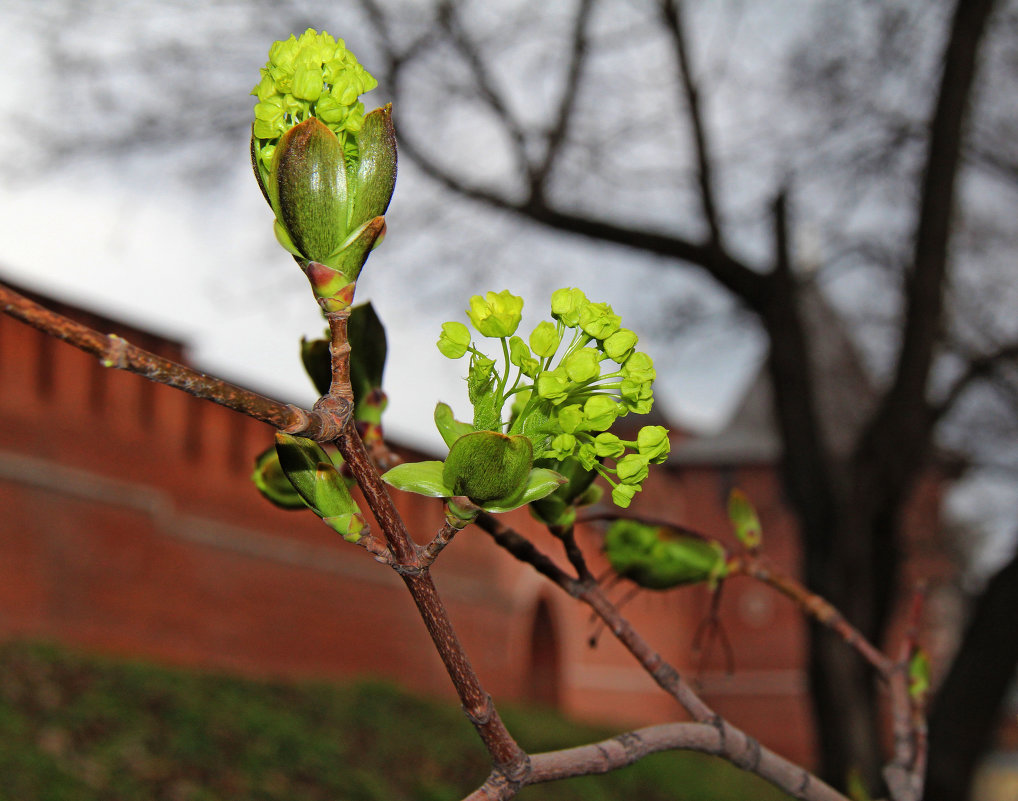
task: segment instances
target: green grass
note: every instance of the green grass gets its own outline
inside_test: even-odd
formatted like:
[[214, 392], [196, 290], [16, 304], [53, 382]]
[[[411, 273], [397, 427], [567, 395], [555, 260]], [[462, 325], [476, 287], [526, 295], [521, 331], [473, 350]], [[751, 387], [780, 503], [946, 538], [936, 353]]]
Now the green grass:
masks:
[[[0, 646], [0, 801], [208, 801], [244, 799], [271, 801], [443, 801], [460, 798], [481, 783], [489, 770], [486, 756], [473, 731], [455, 705], [422, 700], [383, 683], [344, 684], [261, 682], [89, 656], [49, 645], [10, 643]], [[586, 777], [526, 789], [518, 796], [525, 801], [640, 799], [724, 800], [785, 798], [764, 783], [717, 760], [694, 754], [659, 754], [608, 776]], [[505, 720], [524, 747], [533, 751], [565, 747], [603, 738], [611, 733], [575, 724], [547, 711], [503, 709]]]

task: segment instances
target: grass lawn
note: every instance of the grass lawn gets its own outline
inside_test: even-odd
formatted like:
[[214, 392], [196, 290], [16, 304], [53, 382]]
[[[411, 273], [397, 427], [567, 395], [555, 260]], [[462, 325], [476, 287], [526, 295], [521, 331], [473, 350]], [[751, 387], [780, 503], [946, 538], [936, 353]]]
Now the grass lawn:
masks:
[[[243, 799], [291, 801], [440, 801], [458, 799], [481, 783], [489, 770], [486, 756], [471, 726], [454, 705], [419, 699], [387, 684], [358, 682], [346, 684], [263, 682], [91, 656], [48, 645], [16, 643], [0, 644], [0, 801], [209, 801]], [[587, 777], [524, 789], [522, 801], [637, 799], [641, 801], [713, 799], [766, 801], [787, 798], [766, 784], [715, 759], [694, 754], [659, 754], [609, 776]], [[606, 737], [612, 733], [579, 725], [545, 711], [508, 708], [501, 710], [509, 728], [526, 749], [533, 751], [567, 747]]]

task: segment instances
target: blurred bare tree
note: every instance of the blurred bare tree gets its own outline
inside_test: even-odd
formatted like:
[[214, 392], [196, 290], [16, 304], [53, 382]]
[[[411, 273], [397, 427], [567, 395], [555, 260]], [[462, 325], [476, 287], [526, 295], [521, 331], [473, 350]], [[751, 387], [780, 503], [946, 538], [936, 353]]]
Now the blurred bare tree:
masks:
[[[782, 475], [787, 497], [800, 522], [808, 584], [834, 601], [863, 632], [879, 641], [886, 628], [898, 588], [901, 514], [916, 480], [929, 465], [938, 430], [980, 382], [1001, 383], [1018, 354], [1018, 331], [996, 292], [1013, 299], [1015, 283], [1004, 278], [1014, 244], [1016, 110], [1010, 88], [1015, 68], [1015, 8], [994, 9], [992, 0], [947, 3], [881, 2], [824, 4], [809, 25], [796, 18], [792, 6], [774, 7], [764, 32], [791, 47], [792, 59], [755, 64], [757, 69], [786, 70], [789, 93], [779, 107], [754, 103], [752, 75], [733, 90], [731, 46], [708, 48], [709, 37], [732, 37], [749, 8], [665, 0], [630, 5], [586, 0], [556, 6], [437, 2], [429, 25], [412, 27], [380, 0], [362, 0], [385, 54], [384, 80], [400, 111], [402, 151], [435, 180], [455, 193], [555, 230], [656, 254], [675, 268], [703, 270], [757, 319], [770, 344], [768, 366], [783, 449]], [[814, 630], [810, 650], [810, 676], [826, 778], [839, 783], [858, 768], [871, 788], [879, 787], [878, 729], [871, 678], [863, 665], [830, 635]], [[854, 421], [825, 419], [806, 307], [810, 286], [845, 275], [858, 292], [848, 310], [868, 323], [862, 341], [881, 386], [877, 401]], [[969, 733], [958, 721], [945, 733], [935, 713], [930, 798], [963, 797], [940, 782], [951, 762], [964, 780], [973, 764], [959, 768], [953, 742]], [[818, 275], [802, 275], [790, 210], [796, 206], [819, 232], [825, 251]], [[1003, 653], [995, 668], [1006, 678], [1014, 672], [1014, 659]], [[955, 695], [977, 692], [979, 681], [947, 685]], [[966, 724], [988, 732], [995, 703], [982, 717]], [[734, 97], [747, 108], [733, 110], [719, 104]]]
[[[182, 166], [209, 177], [217, 173], [209, 144], [244, 137], [252, 103], [235, 94], [237, 73], [249, 79], [264, 57], [265, 42], [311, 24], [344, 35], [395, 103], [401, 154], [445, 192], [420, 218], [434, 228], [444, 204], [460, 213], [465, 201], [556, 233], [630, 249], [635, 258], [654, 257], [664, 270], [697, 270], [766, 336], [786, 495], [799, 521], [809, 586], [830, 598], [869, 638], [880, 641], [896, 599], [901, 552], [901, 512], [937, 445], [949, 445], [971, 459], [1012, 469], [1018, 428], [1018, 284], [1013, 278], [1015, 200], [1018, 193], [1018, 110], [1013, 89], [1018, 67], [1018, 10], [1013, 0], [870, 0], [866, 2], [776, 3], [582, 0], [572, 2], [359, 0], [313, 15], [299, 2], [166, 2], [142, 19], [124, 12], [121, 24], [152, 27], [136, 50], [101, 45], [103, 30], [127, 3], [13, 2], [10, 8], [42, 37], [59, 84], [29, 109], [19, 129], [53, 160], [195, 142], [194, 160], [173, 149]], [[962, 799], [979, 751], [1018, 656], [1002, 635], [960, 653], [933, 711], [928, 799]], [[841, 784], [853, 767], [878, 787], [879, 742], [872, 676], [847, 648], [823, 631], [811, 633], [810, 678], [826, 778]], [[826, 419], [808, 313], [820, 286], [867, 357], [880, 391], [872, 405], [860, 403], [858, 419]], [[993, 602], [975, 605], [971, 627], [1006, 632], [1018, 602], [1018, 583], [993, 581]], [[60, 109], [81, 106], [84, 95], [101, 114], [69, 124]], [[203, 24], [162, 26], [158, 17], [198, 15]]]

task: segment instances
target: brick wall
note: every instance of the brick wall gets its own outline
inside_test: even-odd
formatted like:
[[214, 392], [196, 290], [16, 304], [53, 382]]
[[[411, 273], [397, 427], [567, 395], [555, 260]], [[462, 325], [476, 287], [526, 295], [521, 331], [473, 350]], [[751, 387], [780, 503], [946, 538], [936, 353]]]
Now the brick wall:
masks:
[[[42, 637], [109, 652], [144, 656], [172, 663], [266, 675], [333, 677], [387, 676], [428, 694], [452, 696], [450, 684], [399, 578], [356, 547], [345, 543], [309, 513], [284, 513], [260, 499], [248, 480], [253, 458], [271, 442], [271, 429], [227, 410], [98, 364], [93, 358], [0, 315], [0, 637]], [[663, 695], [623, 648], [591, 622], [589, 613], [502, 552], [484, 534], [468, 528], [443, 554], [433, 572], [454, 624], [482, 680], [495, 697], [551, 702], [580, 717], [625, 725], [654, 723], [684, 717], [677, 704]], [[812, 755], [803, 670], [804, 626], [791, 603], [745, 580], [726, 584], [720, 602], [721, 623], [734, 648], [735, 673], [729, 673], [720, 644], [694, 654], [693, 639], [711, 606], [704, 587], [637, 595], [623, 611], [662, 655], [702, 686], [710, 704], [781, 753], [807, 761]], [[799, 559], [793, 523], [782, 506], [775, 472], [766, 464], [727, 470], [708, 465], [653, 471], [636, 509], [713, 534], [728, 532], [723, 499], [734, 484], [752, 496], [762, 516], [770, 559], [793, 572]], [[181, 345], [70, 307], [57, 309], [170, 358], [183, 358]], [[430, 499], [397, 493], [398, 508], [421, 541], [441, 526], [441, 504]], [[508, 519], [547, 552], [560, 559], [558, 543], [520, 511]], [[938, 492], [929, 488], [914, 511], [914, 530], [935, 530]], [[598, 551], [599, 532], [591, 528], [579, 532], [597, 575], [607, 568]], [[620, 600], [628, 591], [620, 584], [610, 594]], [[939, 562], [930, 550], [924, 570]]]

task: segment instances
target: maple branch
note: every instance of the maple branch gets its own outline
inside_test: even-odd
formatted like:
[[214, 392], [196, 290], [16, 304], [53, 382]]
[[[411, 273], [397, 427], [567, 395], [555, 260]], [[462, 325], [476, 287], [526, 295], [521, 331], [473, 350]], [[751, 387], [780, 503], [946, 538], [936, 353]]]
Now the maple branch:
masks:
[[324, 426], [324, 421], [307, 411], [266, 397], [187, 367], [133, 345], [119, 336], [103, 334], [89, 327], [43, 307], [0, 282], [0, 311], [40, 331], [97, 357], [102, 365], [140, 375], [154, 382], [167, 385], [242, 413], [291, 434], [299, 434], [315, 439]]
[[730, 575], [742, 574], [765, 584], [793, 601], [809, 617], [833, 631], [875, 668], [884, 680], [890, 681], [897, 669], [896, 664], [873, 644], [844, 617], [842, 613], [823, 597], [805, 587], [801, 582], [775, 569], [757, 557], [743, 555], [730, 562]]
[[[717, 756], [766, 779], [795, 797], [815, 801], [846, 801], [845, 797], [808, 773], [763, 749], [746, 752], [738, 750], [737, 744], [727, 741], [723, 731], [711, 723], [676, 722], [647, 727], [624, 733], [596, 743], [560, 750], [531, 755], [531, 772], [523, 786], [580, 776], [607, 773], [632, 764], [651, 754], [669, 750], [688, 750]], [[514, 796], [519, 788], [506, 785], [498, 776], [492, 776], [483, 786], [466, 797], [466, 801], [503, 801]]]
[[[519, 560], [529, 564], [569, 594], [589, 606], [607, 627], [662, 689], [677, 700], [694, 719], [696, 723], [713, 730], [721, 745], [718, 754], [736, 766], [755, 774], [798, 798], [829, 801], [846, 801], [845, 797], [803, 768], [777, 755], [715, 712], [682, 678], [678, 671], [645, 641], [607, 598], [595, 580], [580, 581], [570, 577], [519, 533], [489, 516], [481, 515], [477, 521], [479, 526], [492, 535], [495, 541]], [[500, 777], [493, 777], [468, 798], [495, 801], [512, 797], [519, 788], [505, 788]], [[531, 755], [530, 760], [532, 773], [541, 755]], [[568, 762], [574, 757], [558, 757]]]

